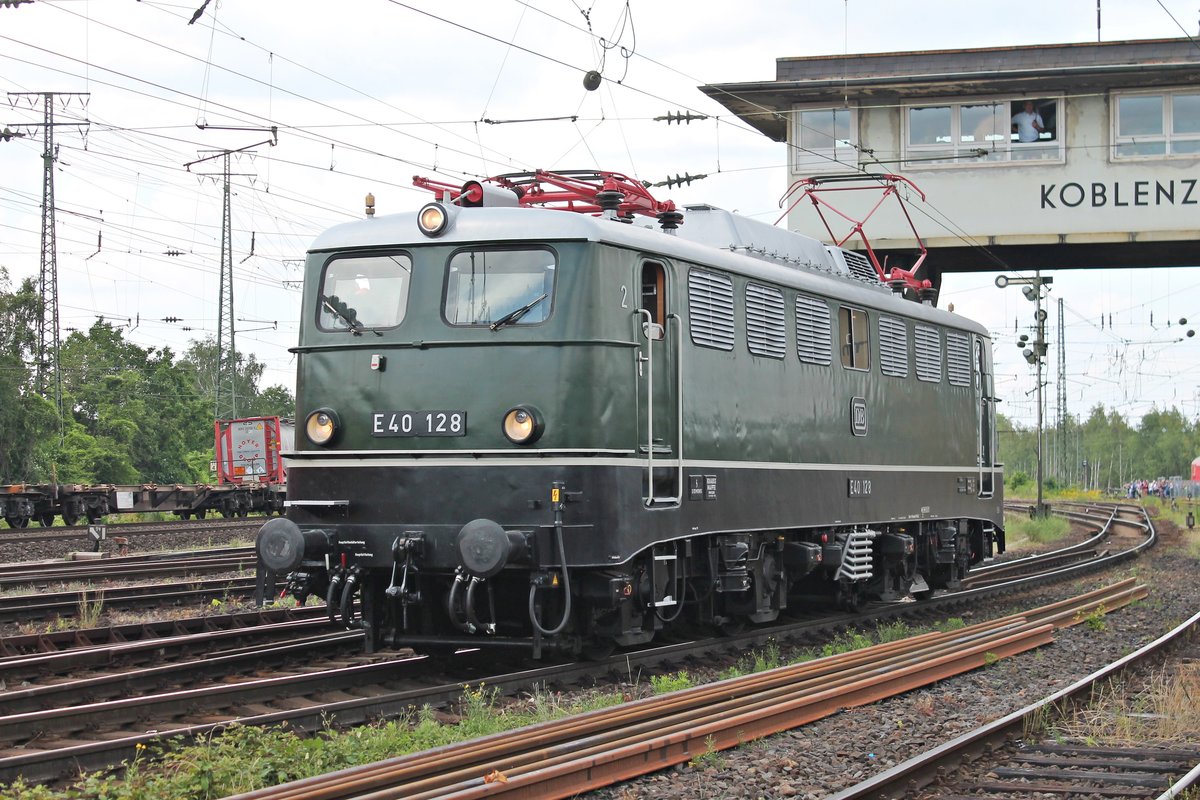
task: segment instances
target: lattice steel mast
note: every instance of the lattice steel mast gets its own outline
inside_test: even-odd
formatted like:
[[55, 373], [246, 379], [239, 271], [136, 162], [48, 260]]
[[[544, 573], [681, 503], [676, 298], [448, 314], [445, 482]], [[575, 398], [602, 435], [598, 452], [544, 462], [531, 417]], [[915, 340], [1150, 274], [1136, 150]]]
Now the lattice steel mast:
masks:
[[217, 366], [215, 378], [215, 419], [233, 419], [237, 417], [236, 387], [237, 354], [235, 341], [231, 220], [230, 151], [225, 151], [223, 155], [223, 208], [219, 306], [217, 344]]
[[216, 419], [233, 419], [237, 417], [237, 355], [235, 337], [231, 209], [231, 178], [235, 175], [231, 171], [231, 156], [265, 144], [275, 145], [277, 141], [277, 129], [223, 128], [211, 126], [199, 126], [203, 129], [268, 130], [272, 133], [272, 139], [242, 148], [220, 150], [184, 165], [189, 171], [193, 165], [222, 157], [222, 170], [223, 200], [219, 303], [216, 363], [214, 378], [214, 414]]
[[1058, 443], [1056, 473], [1060, 480], [1067, 480], [1069, 470], [1067, 466], [1069, 462], [1067, 454], [1067, 447], [1064, 439], [1067, 425], [1067, 401], [1064, 311], [1064, 300], [1059, 298], [1057, 304], [1057, 358], [1056, 427]]
[[63, 405], [60, 360], [60, 325], [54, 185], [54, 165], [57, 160], [57, 147], [54, 142], [54, 128], [61, 125], [86, 126], [87, 122], [58, 123], [54, 121], [54, 98], [66, 98], [63, 103], [69, 103], [71, 97], [80, 97], [85, 108], [90, 93], [26, 92], [8, 92], [12, 104], [14, 98], [27, 97], [31, 105], [40, 97], [43, 105], [43, 123], [23, 123], [17, 127], [43, 128], [43, 195], [41, 221], [39, 292], [36, 312], [38, 331], [35, 371], [35, 383], [37, 392], [44, 397], [52, 397], [56, 408], [60, 439], [63, 435]]

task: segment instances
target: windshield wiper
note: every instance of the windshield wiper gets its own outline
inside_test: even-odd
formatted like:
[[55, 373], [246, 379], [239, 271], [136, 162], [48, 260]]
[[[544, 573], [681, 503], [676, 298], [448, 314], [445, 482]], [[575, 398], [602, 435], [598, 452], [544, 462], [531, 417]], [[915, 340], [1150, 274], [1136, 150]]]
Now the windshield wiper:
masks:
[[490, 324], [490, 330], [495, 331], [507, 324], [516, 322], [536, 305], [548, 297], [548, 293], [544, 293], [539, 296], [525, 305], [512, 311]]
[[[356, 336], [361, 336], [364, 326], [357, 320], [355, 311], [351, 309], [336, 296], [326, 297], [321, 295], [322, 306], [337, 318], [346, 323], [350, 331]], [[371, 329], [376, 336], [383, 336], [378, 330]]]

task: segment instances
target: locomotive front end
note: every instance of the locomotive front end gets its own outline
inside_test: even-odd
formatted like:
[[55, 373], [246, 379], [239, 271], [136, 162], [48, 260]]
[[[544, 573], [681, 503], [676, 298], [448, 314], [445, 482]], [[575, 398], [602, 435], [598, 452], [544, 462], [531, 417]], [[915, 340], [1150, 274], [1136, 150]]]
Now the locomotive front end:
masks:
[[[270, 571], [289, 575], [287, 591], [301, 601], [323, 596], [333, 620], [366, 630], [368, 647], [477, 645], [479, 639], [528, 647], [563, 632], [571, 609], [567, 563], [606, 563], [611, 557], [588, 532], [600, 524], [612, 527], [611, 510], [590, 498], [613, 495], [605, 454], [630, 449], [629, 396], [592, 389], [628, 383], [630, 332], [598, 312], [589, 297], [599, 276], [576, 216], [549, 211], [430, 204], [415, 214], [371, 219], [334, 229], [316, 242], [308, 258], [297, 384], [298, 437], [290, 462], [287, 516], [265, 524], [258, 537], [259, 562]], [[557, 235], [535, 239], [527, 232], [541, 220]]]

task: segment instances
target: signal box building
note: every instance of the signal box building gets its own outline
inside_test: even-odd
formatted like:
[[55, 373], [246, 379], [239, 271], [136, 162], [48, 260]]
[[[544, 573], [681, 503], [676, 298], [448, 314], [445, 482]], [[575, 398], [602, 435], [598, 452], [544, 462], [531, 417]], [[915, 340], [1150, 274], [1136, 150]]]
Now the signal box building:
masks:
[[[927, 196], [924, 205], [906, 188], [912, 220], [931, 252], [919, 276], [940, 284], [941, 271], [1200, 265], [1200, 46], [1187, 38], [1175, 39], [778, 59], [775, 81], [707, 85], [700, 89], [769, 137], [788, 144], [790, 180], [857, 173], [904, 175]], [[865, 227], [876, 252], [903, 260], [918, 242], [902, 214], [882, 209]], [[810, 203], [803, 201], [788, 213], [788, 228], [825, 239], [831, 237]], [[880, 197], [850, 191], [831, 201], [859, 220]]]

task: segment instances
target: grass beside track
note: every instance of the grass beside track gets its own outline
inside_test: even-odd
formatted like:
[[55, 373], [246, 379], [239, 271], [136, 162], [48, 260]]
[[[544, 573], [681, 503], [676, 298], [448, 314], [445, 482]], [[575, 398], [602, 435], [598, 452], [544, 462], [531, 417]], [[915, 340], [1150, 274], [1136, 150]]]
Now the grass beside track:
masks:
[[1063, 538], [1070, 532], [1070, 522], [1063, 517], [1053, 516], [1034, 518], [1019, 514], [1005, 514], [1005, 529], [1006, 551], [1015, 551], [1048, 544]]

